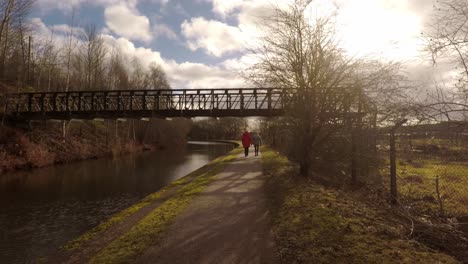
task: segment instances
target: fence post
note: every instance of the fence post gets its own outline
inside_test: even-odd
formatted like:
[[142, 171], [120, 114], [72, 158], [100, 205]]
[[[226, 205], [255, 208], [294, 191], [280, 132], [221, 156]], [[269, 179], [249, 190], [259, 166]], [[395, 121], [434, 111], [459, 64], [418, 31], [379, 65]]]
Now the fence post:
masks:
[[397, 187], [396, 163], [396, 154], [395, 137], [395, 133], [398, 128], [408, 121], [407, 119], [404, 119], [399, 121], [391, 128], [390, 133], [390, 187], [391, 203], [396, 205], [398, 196]]
[[353, 127], [351, 124], [351, 178], [352, 184], [356, 184], [357, 182], [357, 168], [358, 164], [357, 157], [357, 127]]
[[436, 192], [437, 198], [439, 205], [439, 213], [441, 217], [444, 217], [445, 215], [443, 206], [443, 202], [441, 197], [439, 185], [439, 176], [436, 176], [435, 182], [436, 188]]
[[[351, 143], [351, 176], [352, 184], [356, 184], [357, 182], [358, 160], [358, 136], [361, 132], [361, 126], [362, 122], [361, 113], [361, 106], [362, 108], [361, 101], [361, 95], [360, 93], [359, 98], [357, 115], [356, 119], [355, 119], [351, 117]], [[353, 123], [355, 123], [354, 127]]]

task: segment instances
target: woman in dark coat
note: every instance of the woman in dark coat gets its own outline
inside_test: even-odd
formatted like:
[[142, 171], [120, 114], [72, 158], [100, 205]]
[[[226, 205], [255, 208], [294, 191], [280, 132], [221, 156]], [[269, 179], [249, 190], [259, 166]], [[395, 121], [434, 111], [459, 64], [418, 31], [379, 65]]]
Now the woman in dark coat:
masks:
[[252, 143], [251, 137], [247, 131], [245, 131], [242, 136], [242, 144], [244, 148], [245, 153], [245, 157], [247, 157], [249, 153], [249, 148]]
[[252, 142], [253, 146], [254, 144], [255, 156], [258, 156], [259, 152], [259, 146], [262, 145], [262, 140], [260, 136], [257, 132], [253, 132], [251, 136]]

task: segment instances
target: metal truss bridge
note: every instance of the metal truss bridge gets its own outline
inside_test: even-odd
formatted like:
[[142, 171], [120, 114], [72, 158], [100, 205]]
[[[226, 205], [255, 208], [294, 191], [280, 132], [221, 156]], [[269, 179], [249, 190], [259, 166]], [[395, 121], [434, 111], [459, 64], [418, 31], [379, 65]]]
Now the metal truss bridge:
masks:
[[269, 88], [247, 88], [243, 89], [181, 89], [159, 90], [128, 90], [94, 91], [46, 92], [7, 94], [4, 112], [6, 119], [21, 121], [57, 119], [59, 120], [103, 118], [107, 119], [128, 118], [171, 117], [223, 117], [278, 116], [283, 114], [287, 96], [285, 89]]

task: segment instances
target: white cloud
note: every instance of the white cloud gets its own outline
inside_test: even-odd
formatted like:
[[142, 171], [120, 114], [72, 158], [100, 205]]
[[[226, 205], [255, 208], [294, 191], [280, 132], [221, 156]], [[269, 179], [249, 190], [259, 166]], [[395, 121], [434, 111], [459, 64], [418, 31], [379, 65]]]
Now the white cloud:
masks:
[[200, 49], [204, 49], [209, 54], [219, 57], [226, 53], [237, 51], [241, 51], [244, 47], [244, 36], [239, 28], [228, 25], [219, 21], [211, 20], [207, 20], [201, 17], [193, 18], [189, 21], [185, 20], [181, 25], [182, 33], [187, 39], [188, 47], [193, 51]]
[[156, 2], [158, 3], [162, 6], [164, 6], [168, 4], [169, 2], [169, 0], [149, 0], [147, 1]]
[[161, 7], [165, 7], [171, 0], [58, 0], [36, 0], [37, 6], [41, 11], [45, 12], [57, 9], [63, 11], [70, 11], [74, 8], [79, 8], [81, 5], [85, 4], [97, 6], [105, 6], [103, 7], [114, 5], [126, 5], [132, 7], [136, 7], [137, 4], [143, 2], [156, 3], [160, 5]]
[[229, 1], [223, 0], [211, 0], [212, 2], [213, 8], [213, 12], [214, 12], [224, 17], [228, 16], [230, 14], [234, 11], [242, 6], [243, 6], [244, 2], [243, 0], [227, 0]]
[[177, 63], [173, 61], [170, 61], [165, 64], [165, 68], [169, 79], [174, 88], [217, 88], [221, 87], [226, 88], [243, 87], [244, 83], [243, 79], [239, 77], [237, 73], [225, 68], [221, 65], [209, 65], [198, 63], [189, 62]]
[[127, 5], [123, 4], [115, 5], [106, 8], [104, 13], [105, 15], [106, 24], [110, 30], [121, 36], [125, 37], [132, 40], [139, 40], [143, 41], [148, 42], [152, 40], [152, 35], [150, 31], [150, 24], [149, 20], [146, 16], [140, 15], [136, 9], [132, 8]]
[[[238, 66], [242, 62], [234, 61], [228, 61], [213, 65], [191, 62], [187, 61], [180, 63], [170, 59], [163, 58], [160, 52], [150, 48], [138, 47], [129, 39], [122, 37], [117, 38], [108, 34], [102, 34], [103, 38], [108, 46], [108, 51], [117, 50], [126, 58], [137, 57], [145, 68], [154, 62], [162, 66], [167, 74], [169, 82], [173, 88], [187, 88], [232, 87], [240, 87], [244, 86], [244, 80], [237, 75]], [[30, 21], [34, 26], [37, 35], [36, 40], [47, 39], [51, 39], [56, 46], [58, 50], [66, 44], [66, 34], [71, 29], [65, 25], [56, 25], [46, 26], [40, 18], [34, 18]], [[77, 31], [82, 29], [76, 28]]]
[[143, 66], [147, 67], [153, 62], [155, 62], [162, 66], [166, 73], [170, 84], [174, 88], [188, 88], [233, 87], [240, 87], [244, 86], [244, 82], [237, 72], [237, 68], [229, 67], [229, 63], [221, 63], [217, 65], [210, 65], [185, 61], [187, 62], [177, 63], [176, 61], [168, 59], [164, 59], [159, 52], [148, 48], [140, 47], [136, 47], [130, 40], [123, 38], [115, 38], [109, 35], [105, 35], [106, 42], [115, 48], [118, 48], [121, 53], [129, 57], [136, 57], [141, 61]]
[[[314, 0], [306, 11], [311, 17], [321, 16], [325, 13], [331, 14], [337, 10], [337, 34], [344, 48], [351, 54], [355, 56], [365, 56], [372, 55], [394, 60], [414, 59], [418, 56], [422, 44], [419, 36], [423, 29], [424, 17], [432, 5], [431, 1], [419, 0], [415, 1], [399, 0]], [[259, 0], [255, 1], [235, 0], [206, 0], [211, 2], [213, 6], [212, 11], [223, 18], [228, 17], [236, 17], [238, 21], [238, 28], [249, 40], [261, 34], [260, 26], [262, 17], [270, 17], [275, 7], [286, 7], [294, 1], [290, 0]]]
[[37, 4], [40, 10], [45, 11], [54, 10], [52, 9], [66, 10], [68, 11], [84, 2], [84, 0], [69, 0], [65, 1], [45, 0], [37, 0]]
[[70, 11], [74, 8], [78, 8], [84, 4], [88, 4], [98, 6], [106, 6], [118, 4], [127, 4], [131, 6], [135, 6], [138, 0], [63, 0], [59, 1], [55, 0], [37, 0], [37, 4], [40, 10], [45, 11], [55, 10], [56, 9], [64, 11]]
[[172, 40], [178, 40], [178, 36], [177, 35], [171, 28], [164, 24], [158, 24], [154, 26], [154, 31], [157, 37], [164, 36]]

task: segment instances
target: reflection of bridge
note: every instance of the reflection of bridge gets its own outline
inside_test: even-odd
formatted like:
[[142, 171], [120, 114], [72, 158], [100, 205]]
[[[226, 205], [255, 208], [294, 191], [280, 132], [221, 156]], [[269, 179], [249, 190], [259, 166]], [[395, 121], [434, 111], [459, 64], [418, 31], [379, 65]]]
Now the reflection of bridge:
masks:
[[283, 89], [265, 88], [249, 88], [247, 89], [182, 89], [160, 90], [125, 90], [103, 91], [80, 91], [8, 94], [6, 103], [5, 112], [8, 119], [16, 120], [77, 119], [110, 118], [176, 117], [186, 117], [209, 116], [218, 117], [233, 116], [237, 117], [258, 116], [275, 116], [282, 115], [286, 94]]

